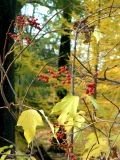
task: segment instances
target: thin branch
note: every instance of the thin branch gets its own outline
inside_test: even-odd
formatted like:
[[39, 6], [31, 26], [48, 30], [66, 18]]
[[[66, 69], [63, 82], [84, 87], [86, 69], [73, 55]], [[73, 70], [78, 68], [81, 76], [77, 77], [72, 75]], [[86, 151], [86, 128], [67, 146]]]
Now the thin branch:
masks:
[[99, 144], [99, 140], [98, 137], [94, 123], [93, 119], [88, 106], [84, 98], [83, 97], [83, 101], [87, 109], [92, 123], [93, 123], [93, 127], [94, 131], [97, 141], [98, 145]]
[[113, 102], [109, 99], [103, 94], [102, 95], [103, 97], [113, 105], [117, 108], [118, 112], [120, 112], [120, 108]]
[[5, 51], [7, 43], [8, 38], [8, 34], [13, 24], [14, 20], [12, 20], [8, 29], [6, 35], [5, 41], [3, 49], [3, 60], [4, 62], [5, 55]]
[[87, 155], [86, 160], [88, 160], [88, 158], [93, 148], [96, 144], [95, 142], [91, 147]]
[[38, 145], [36, 137], [35, 140], [34, 140], [37, 147], [39, 153], [41, 157], [41, 160], [45, 160], [41, 151], [41, 150]]
[[[120, 113], [120, 110], [118, 106], [109, 99], [104, 95], [102, 94], [103, 97], [109, 102], [116, 107], [118, 111], [114, 118], [114, 120], [111, 125], [108, 133], [108, 138], [110, 149], [109, 154], [107, 155], [110, 155], [112, 148], [110, 140], [112, 130], [114, 126], [115, 123], [116, 125], [116, 120], [118, 117]], [[109, 157], [110, 156], [108, 156], [108, 157]]]
[[104, 77], [103, 78], [97, 77], [98, 80], [105, 81], [105, 80], [113, 83], [120, 84], [120, 82], [118, 81], [112, 80], [108, 78], [107, 77], [106, 73], [107, 75], [107, 71], [108, 71], [118, 66], [116, 65], [112, 67], [107, 67], [104, 72]]
[[109, 18], [111, 15], [112, 9], [114, 2], [114, 0], [112, 1], [112, 5], [110, 7]]
[[116, 137], [116, 138], [113, 143], [111, 147], [112, 149], [114, 147], [117, 140], [120, 135], [120, 131], [117, 136]]
[[0, 153], [0, 156], [5, 155], [10, 156], [14, 156], [25, 157], [29, 157], [29, 159], [31, 155], [27, 154], [29, 155], [25, 154], [10, 154], [4, 153]]
[[1, 65], [0, 67], [6, 77], [10, 87], [12, 91], [16, 98], [17, 98], [17, 94], [15, 92], [14, 88], [12, 86], [8, 76], [7, 75], [3, 67]]
[[0, 139], [1, 139], [11, 144], [15, 147], [16, 147], [16, 144], [9, 140], [1, 136], [0, 135]]
[[75, 55], [73, 55], [75, 58], [80, 64], [84, 69], [85, 67], [85, 69], [89, 74], [93, 75], [91, 71], [78, 59]]
[[105, 53], [105, 55], [99, 57], [102, 58], [106, 56], [114, 50], [120, 43], [120, 40], [118, 43], [113, 46], [110, 50]]

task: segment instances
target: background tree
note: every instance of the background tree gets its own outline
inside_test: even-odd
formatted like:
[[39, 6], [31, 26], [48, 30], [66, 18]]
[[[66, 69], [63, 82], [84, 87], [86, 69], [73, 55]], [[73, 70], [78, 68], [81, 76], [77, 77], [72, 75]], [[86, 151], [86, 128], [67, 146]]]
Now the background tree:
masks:
[[[4, 82], [2, 81], [4, 73], [13, 59], [14, 57], [13, 53], [9, 55], [5, 61], [5, 63], [4, 60], [5, 54], [8, 52], [13, 42], [12, 41], [12, 40], [7, 37], [7, 40], [6, 38], [9, 27], [11, 27], [10, 28], [10, 32], [13, 31], [13, 24], [11, 25], [12, 20], [13, 21], [15, 17], [16, 7], [16, 0], [0, 0], [0, 40], [0, 70], [1, 74], [0, 79], [1, 80], [0, 87], [1, 91], [0, 96], [0, 107], [7, 107], [10, 109], [4, 108], [0, 108], [0, 115], [1, 119], [0, 130], [0, 146], [4, 146], [11, 143], [8, 141], [14, 142], [15, 140], [15, 121], [11, 113], [9, 112], [12, 112], [13, 108], [10, 108], [10, 103], [14, 102], [14, 95], [7, 80], [6, 78]], [[9, 71], [7, 75], [12, 86], [14, 86], [14, 66], [12, 66]], [[4, 63], [4, 65], [2, 67], [3, 61]], [[4, 68], [4, 70], [2, 69]]]

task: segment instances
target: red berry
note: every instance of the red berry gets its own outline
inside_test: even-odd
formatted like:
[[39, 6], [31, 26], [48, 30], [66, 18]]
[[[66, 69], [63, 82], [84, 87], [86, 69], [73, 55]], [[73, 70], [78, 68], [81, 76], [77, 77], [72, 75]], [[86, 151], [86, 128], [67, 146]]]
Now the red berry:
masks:
[[52, 78], [58, 78], [58, 76], [57, 75], [53, 75]]
[[45, 77], [44, 74], [41, 74], [40, 77], [43, 78]]
[[67, 75], [66, 73], [66, 77], [71, 77], [70, 73], [68, 73]]
[[94, 77], [97, 77], [98, 76], [98, 72], [97, 71], [94, 75]]
[[45, 82], [48, 83], [49, 81], [49, 79], [46, 79]]
[[67, 80], [66, 83], [69, 84], [72, 82], [69, 80]]
[[94, 88], [89, 88], [89, 91], [90, 93], [94, 91]]
[[65, 71], [68, 71], [69, 67], [68, 69], [68, 66], [65, 66]]
[[54, 127], [58, 127], [60, 125], [58, 123], [54, 123]]
[[60, 68], [60, 71], [63, 73], [65, 70], [65, 66], [64, 66]]
[[94, 92], [90, 92], [90, 95], [94, 96]]
[[38, 77], [38, 81], [41, 81], [41, 77]]
[[66, 79], [70, 81], [71, 79], [71, 77], [66, 77], [68, 78]]
[[66, 71], [66, 74], [70, 74], [70, 72], [68, 71]]
[[62, 137], [60, 133], [56, 133], [56, 135], [57, 139], [61, 139]]
[[95, 83], [91, 83], [86, 86], [90, 88], [95, 88], [96, 86], [96, 84]]
[[65, 83], [65, 81], [62, 81], [63, 86]]
[[47, 71], [51, 74], [53, 74], [55, 73], [51, 70], [49, 70]]
[[58, 71], [59, 76], [62, 72], [60, 71]]
[[86, 94], [89, 94], [89, 89], [86, 89]]
[[52, 142], [52, 139], [49, 139], [50, 142]]

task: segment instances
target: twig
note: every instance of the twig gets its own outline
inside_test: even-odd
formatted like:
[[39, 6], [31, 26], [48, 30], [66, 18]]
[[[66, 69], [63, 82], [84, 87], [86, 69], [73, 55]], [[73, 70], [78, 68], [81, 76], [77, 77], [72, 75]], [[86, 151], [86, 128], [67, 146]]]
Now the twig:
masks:
[[116, 138], [113, 143], [111, 147], [112, 149], [114, 147], [117, 140], [120, 135], [120, 131], [117, 136], [116, 137]]
[[0, 139], [1, 139], [11, 144], [15, 147], [16, 147], [16, 144], [9, 140], [1, 136], [0, 135]]
[[93, 123], [93, 127], [94, 131], [97, 141], [98, 145], [99, 144], [99, 140], [98, 137], [94, 123], [93, 119], [88, 106], [84, 98], [83, 97], [83, 101], [87, 109], [92, 123]]
[[12, 91], [16, 97], [17, 99], [17, 94], [15, 92], [14, 88], [12, 86], [8, 76], [7, 75], [3, 67], [1, 65], [0, 67], [6, 77], [10, 87]]
[[5, 55], [5, 51], [7, 43], [8, 38], [8, 34], [13, 24], [14, 20], [12, 20], [8, 29], [6, 35], [5, 41], [3, 49], [3, 60], [4, 62]]
[[112, 9], [114, 2], [114, 0], [112, 2], [112, 4], [110, 8], [109, 17], [111, 16]]
[[27, 154], [29, 155], [25, 154], [10, 154], [4, 153], [0, 153], [0, 157], [1, 155], [14, 156], [25, 157], [29, 157], [29, 159], [31, 155]]
[[96, 144], [95, 142], [91, 147], [87, 155], [86, 160], [88, 160], [88, 158], [93, 148]]
[[108, 81], [116, 84], [120, 84], [120, 82], [118, 81], [112, 80], [108, 78], [107, 79], [106, 73], [107, 75], [107, 71], [108, 71], [118, 66], [116, 65], [112, 67], [107, 67], [104, 72], [104, 77], [103, 78], [97, 77], [98, 80], [104, 81]]
[[[10, 107], [9, 102], [8, 102], [6, 97], [4, 93], [3, 85], [4, 81], [3, 80], [3, 76], [4, 76], [2, 68], [0, 67], [1, 80], [0, 81], [0, 89], [1, 95], [3, 99], [6, 106], [8, 106], [9, 109]], [[2, 57], [0, 55], [0, 66], [2, 66]]]
[[112, 123], [108, 133], [108, 138], [110, 149], [108, 156], [108, 158], [111, 152], [112, 148], [110, 141], [111, 134], [113, 127], [116, 122], [116, 120], [119, 114], [120, 114], [120, 110], [118, 106], [109, 99], [103, 94], [101, 95], [109, 102], [116, 107], [118, 111], [114, 118], [114, 121]]
[[[72, 62], [72, 66], [71, 79], [71, 92], [74, 97], [75, 93], [75, 80], [74, 82], [75, 78], [74, 75], [75, 77], [75, 60], [76, 52], [77, 42], [78, 32], [76, 31], [75, 35], [74, 48], [74, 52]], [[74, 136], [74, 127], [72, 127], [71, 132], [71, 142], [72, 146], [71, 151], [73, 154], [73, 150]]]
[[102, 58], [106, 56], [114, 50], [120, 43], [120, 40], [118, 43], [113, 46], [110, 50], [105, 53], [105, 55], [104, 55], [99, 58]]
[[75, 55], [73, 55], [75, 58], [80, 64], [84, 69], [85, 67], [85, 69], [89, 74], [93, 75], [91, 71], [78, 59]]
[[103, 97], [113, 105], [117, 108], [118, 112], [120, 112], [120, 108], [114, 103], [103, 94], [102, 95]]
[[35, 140], [34, 140], [36, 144], [38, 151], [41, 157], [41, 160], [44, 160], [44, 158], [40, 148], [39, 148], [36, 137]]

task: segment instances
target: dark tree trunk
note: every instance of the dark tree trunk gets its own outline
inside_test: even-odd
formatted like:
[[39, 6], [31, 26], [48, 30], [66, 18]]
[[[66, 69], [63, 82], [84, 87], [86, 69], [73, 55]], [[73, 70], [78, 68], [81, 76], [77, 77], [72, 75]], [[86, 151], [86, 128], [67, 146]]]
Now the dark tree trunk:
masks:
[[[63, 66], [69, 66], [70, 48], [71, 50], [70, 41], [71, 43], [70, 36], [70, 31], [68, 27], [67, 27], [65, 23], [63, 23], [62, 26], [65, 33], [61, 35], [61, 39], [59, 52], [58, 67], [59, 68]], [[63, 17], [69, 24], [71, 21], [71, 9], [69, 5], [68, 7], [69, 1], [70, 0], [66, 0], [65, 2], [64, 0], [63, 7]], [[66, 97], [67, 91], [64, 87], [61, 87], [57, 89], [56, 92], [56, 93], [59, 98], [60, 99], [64, 97], [65, 95]]]
[[[59, 67], [63, 66], [68, 65], [69, 58], [70, 54], [70, 30], [66, 28], [65, 24], [63, 24], [63, 29], [66, 33], [61, 35], [61, 39], [60, 46], [59, 54], [58, 67]], [[63, 9], [63, 18], [66, 19], [67, 22], [71, 22], [71, 19], [70, 10], [67, 6], [67, 8]], [[68, 5], [68, 2], [67, 4], [63, 4], [65, 5], [64, 7]]]
[[[0, 58], [3, 63], [4, 55], [5, 54], [6, 54], [12, 44], [12, 39], [11, 41], [8, 37], [8, 40], [4, 51], [4, 46], [7, 32], [12, 20], [14, 20], [15, 16], [15, 12], [16, 0], [0, 0]], [[0, 146], [3, 146], [11, 144], [8, 141], [14, 142], [15, 138], [14, 133], [15, 135], [14, 127], [15, 129], [15, 121], [13, 117], [9, 111], [7, 111], [9, 110], [4, 108], [2, 109], [0, 108]], [[3, 84], [3, 91], [7, 100], [9, 104], [13, 102], [14, 102], [14, 95], [6, 79]], [[14, 66], [12, 66], [9, 71], [8, 76], [12, 86], [14, 86]], [[14, 57], [13, 53], [9, 55], [4, 64], [5, 71], [13, 59]], [[6, 105], [6, 104], [1, 93], [2, 91], [0, 93], [0, 107], [7, 106]], [[13, 27], [11, 27], [10, 32], [14, 31], [13, 30]], [[1, 68], [0, 70], [1, 74], [3, 72]], [[2, 77], [0, 73], [0, 81]], [[1, 90], [1, 86], [0, 88]]]

